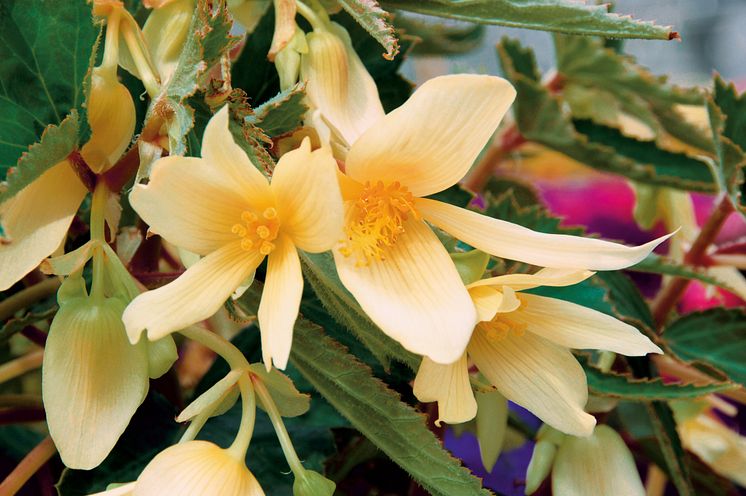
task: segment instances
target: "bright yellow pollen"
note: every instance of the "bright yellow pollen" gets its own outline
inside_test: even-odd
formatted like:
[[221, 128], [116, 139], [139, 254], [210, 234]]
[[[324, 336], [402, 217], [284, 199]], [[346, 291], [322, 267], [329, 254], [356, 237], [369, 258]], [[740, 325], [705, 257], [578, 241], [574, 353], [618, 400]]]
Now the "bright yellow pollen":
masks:
[[394, 246], [398, 236], [405, 232], [404, 225], [410, 215], [418, 221], [421, 217], [414, 207], [414, 197], [407, 189], [398, 182], [385, 185], [381, 180], [374, 184], [366, 182], [361, 194], [347, 210], [344, 229], [346, 237], [344, 244], [340, 251], [344, 256], [355, 256], [357, 266], [367, 266], [373, 261], [385, 260], [387, 251]]
[[261, 213], [261, 217], [255, 213], [250, 211], [244, 211], [241, 215], [241, 222], [233, 225], [230, 232], [238, 235], [241, 239], [240, 243], [242, 249], [246, 251], [257, 250], [263, 255], [268, 255], [274, 250], [276, 246], [273, 242], [277, 237], [280, 225], [276, 210], [270, 206]]

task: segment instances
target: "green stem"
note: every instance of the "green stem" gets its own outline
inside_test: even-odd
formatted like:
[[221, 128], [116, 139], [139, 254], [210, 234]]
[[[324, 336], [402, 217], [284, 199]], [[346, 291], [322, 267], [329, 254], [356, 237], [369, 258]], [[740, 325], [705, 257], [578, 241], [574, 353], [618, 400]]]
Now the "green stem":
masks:
[[266, 387], [258, 376], [250, 374], [254, 389], [262, 402], [264, 408], [269, 416], [288, 464], [296, 477], [302, 477], [305, 471], [294, 448], [278, 409]]
[[248, 449], [253, 433], [256, 415], [256, 403], [255, 390], [247, 372], [240, 377], [238, 383], [241, 395], [242, 407], [242, 417], [236, 437], [228, 450], [235, 458], [242, 461], [245, 460]]
[[107, 19], [106, 35], [104, 48], [104, 52], [101, 67], [109, 72], [111, 76], [116, 77], [116, 73], [119, 55], [119, 36], [121, 12], [120, 8], [114, 8]]
[[128, 22], [124, 26], [122, 33], [133, 60], [135, 64], [141, 80], [150, 98], [154, 99], [160, 91], [160, 85], [157, 77], [154, 73], [152, 64], [149, 60], [149, 56], [144, 50], [134, 32], [132, 23]]
[[206, 329], [196, 326], [191, 326], [180, 331], [179, 332], [186, 337], [202, 344], [222, 357], [228, 364], [232, 370], [247, 370], [250, 365], [248, 361], [242, 353], [231, 343], [222, 337]]
[[104, 257], [102, 245], [106, 243], [105, 228], [105, 211], [109, 193], [108, 189], [103, 181], [98, 183], [94, 191], [91, 208], [90, 225], [91, 240], [99, 242], [93, 249], [93, 265], [91, 295], [94, 299], [100, 300], [104, 298]]
[[[314, 30], [315, 31], [321, 31], [326, 30], [326, 24], [323, 19], [320, 18], [317, 12], [312, 9], [299, 0], [296, 4], [297, 6], [297, 12], [309, 22]], [[325, 20], [328, 22], [328, 19]]]
[[0, 302], [0, 321], [4, 321], [10, 318], [17, 312], [55, 293], [59, 289], [61, 282], [57, 277], [45, 279], [34, 285], [17, 292]]

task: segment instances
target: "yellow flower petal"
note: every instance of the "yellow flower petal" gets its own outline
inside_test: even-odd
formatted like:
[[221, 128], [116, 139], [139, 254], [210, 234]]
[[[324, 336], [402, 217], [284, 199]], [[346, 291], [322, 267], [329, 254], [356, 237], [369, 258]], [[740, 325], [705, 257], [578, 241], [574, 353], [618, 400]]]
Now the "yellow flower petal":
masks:
[[514, 321], [527, 324], [527, 330], [566, 348], [606, 350], [630, 356], [642, 356], [648, 353], [663, 353], [661, 349], [646, 336], [634, 327], [606, 314], [569, 302], [552, 298], [522, 293], [521, 298], [523, 303], [518, 311], [511, 314], [510, 318]]
[[540, 233], [515, 224], [486, 216], [479, 213], [430, 199], [418, 199], [416, 205], [419, 212], [431, 223], [476, 248], [493, 255], [544, 267], [598, 270], [617, 270], [636, 264], [647, 256], [657, 246], [670, 237], [673, 233], [636, 247], [631, 247], [598, 239], [575, 236]]
[[324, 30], [315, 31], [307, 35], [308, 52], [301, 58], [301, 78], [307, 82], [306, 93], [313, 109], [318, 109], [323, 120], [334, 133], [343, 148], [352, 145], [363, 132], [384, 116], [376, 85], [352, 46], [350, 38], [345, 29], [332, 21], [328, 31]]
[[517, 292], [542, 286], [567, 286], [576, 284], [594, 275], [595, 272], [583, 270], [567, 269], [544, 268], [534, 274], [509, 274], [480, 280], [468, 285], [469, 289], [481, 286], [508, 286]]
[[307, 137], [299, 148], [282, 156], [275, 169], [272, 179], [271, 188], [274, 194], [283, 232], [292, 238], [293, 243], [301, 249], [310, 252], [317, 253], [331, 249], [342, 237], [344, 210], [337, 177], [337, 164], [328, 147], [311, 152], [310, 143]]
[[372, 261], [368, 266], [357, 266], [355, 256], [345, 256], [335, 249], [334, 256], [340, 279], [360, 304], [365, 312], [383, 331], [410, 351], [427, 356], [437, 363], [451, 363], [459, 358], [463, 353], [477, 319], [475, 308], [448, 254], [436, 236], [424, 222], [411, 219], [405, 222], [405, 231], [386, 253], [386, 259], [382, 261]]
[[122, 318], [131, 342], [137, 342], [143, 330], [147, 330], [147, 336], [151, 341], [159, 339], [175, 331], [206, 319], [216, 312], [248, 275], [252, 273], [262, 260], [264, 256], [255, 251], [248, 252], [242, 249], [239, 242], [235, 242], [219, 249], [200, 260], [174, 281], [160, 288], [142, 294], [133, 300], [125, 311]]
[[175, 70], [188, 35], [194, 9], [194, 0], [175, 0], [159, 7], [150, 13], [142, 29], [143, 37], [148, 47], [153, 62], [159, 74], [161, 83], [165, 85], [169, 81]]
[[303, 280], [298, 253], [291, 240], [286, 237], [280, 237], [277, 242], [275, 250], [269, 255], [265, 283], [258, 312], [258, 317], [261, 334], [263, 361], [268, 371], [273, 364], [280, 369], [284, 369], [287, 364], [292, 342], [293, 329], [299, 310], [303, 287]]
[[0, 218], [7, 237], [0, 243], [0, 291], [6, 290], [37, 266], [61, 245], [72, 221], [87, 191], [66, 160], [52, 167], [14, 197], [0, 205]]
[[475, 417], [477, 413], [477, 404], [470, 384], [466, 354], [463, 354], [455, 363], [445, 365], [436, 363], [424, 356], [414, 381], [413, 390], [414, 395], [422, 402], [438, 401], [438, 418], [434, 423], [439, 426], [442, 421], [452, 424], [467, 422]]
[[246, 466], [243, 460], [238, 460], [227, 451], [210, 442], [202, 441], [192, 441], [172, 446], [157, 455], [146, 467], [137, 480], [133, 496], [264, 496], [264, 492], [256, 479]]
[[712, 417], [703, 414], [682, 422], [678, 422], [677, 428], [680, 434], [684, 447], [694, 453], [712, 467], [715, 472], [734, 481], [743, 487], [746, 487], [746, 472], [744, 468], [746, 464], [746, 437], [740, 435]]
[[181, 248], [204, 255], [238, 239], [236, 234], [232, 232], [233, 226], [240, 221], [242, 212], [249, 208], [244, 198], [235, 189], [226, 187], [224, 183], [215, 177], [216, 171], [211, 164], [197, 158], [172, 156], [160, 159], [155, 165], [148, 185], [136, 185], [129, 196], [131, 204], [140, 217], [150, 226], [150, 230]]
[[381, 180], [385, 183], [399, 182], [416, 196], [426, 196], [443, 190], [458, 182], [467, 172], [496, 129], [515, 97], [515, 91], [508, 81], [497, 77], [477, 75], [450, 75], [435, 78], [426, 82], [399, 108], [391, 112], [369, 129], [353, 144], [346, 161], [347, 175], [360, 182]]
[[504, 287], [502, 292], [492, 287], [484, 286], [475, 286], [467, 288], [476, 308], [480, 321], [490, 321], [498, 313], [507, 313], [515, 311], [521, 304], [514, 291], [509, 287]]
[[117, 162], [132, 140], [135, 128], [136, 114], [133, 98], [125, 86], [118, 81], [115, 71], [99, 67], [92, 69], [90, 94], [87, 103], [87, 116], [91, 131], [91, 136], [89, 140], [81, 149], [81, 154], [90, 168], [96, 173], [100, 173], [106, 170]]
[[246, 198], [256, 207], [261, 208], [271, 203], [271, 194], [268, 180], [251, 162], [246, 154], [235, 142], [229, 129], [229, 110], [227, 104], [209, 120], [204, 133], [202, 147], [202, 158], [211, 168], [214, 174]]
[[147, 346], [144, 342], [133, 346], [128, 340], [121, 319], [124, 303], [116, 299], [108, 299], [98, 304], [85, 297], [74, 299], [63, 305], [53, 321], [45, 349], [43, 368], [42, 389], [49, 430], [65, 465], [77, 469], [91, 469], [100, 464], [109, 453], [127, 426], [136, 409], [144, 399], [148, 389], [148, 361]]
[[482, 373], [506, 398], [526, 408], [546, 423], [566, 433], [581, 436], [591, 435], [596, 419], [583, 411], [588, 395], [585, 375], [581, 367], [569, 350], [556, 345], [542, 338], [528, 333], [518, 336], [512, 331], [500, 339], [490, 336], [480, 324], [475, 330], [469, 345], [469, 355]]
[[598, 425], [592, 436], [584, 438], [568, 437], [561, 445], [557, 453], [552, 474], [552, 493], [558, 495], [589, 496], [611, 495], [642, 496], [646, 494], [632, 455], [622, 439], [612, 428], [606, 425]]

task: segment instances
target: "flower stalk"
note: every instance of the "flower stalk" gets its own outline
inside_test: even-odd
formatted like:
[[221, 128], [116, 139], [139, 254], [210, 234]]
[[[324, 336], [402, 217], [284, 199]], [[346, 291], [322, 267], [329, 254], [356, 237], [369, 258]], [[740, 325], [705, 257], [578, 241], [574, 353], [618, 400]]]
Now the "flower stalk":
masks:
[[5, 479], [0, 485], [0, 494], [7, 496], [14, 496], [25, 484], [57, 451], [52, 439], [48, 436], [43, 440], [30, 452], [26, 456]]

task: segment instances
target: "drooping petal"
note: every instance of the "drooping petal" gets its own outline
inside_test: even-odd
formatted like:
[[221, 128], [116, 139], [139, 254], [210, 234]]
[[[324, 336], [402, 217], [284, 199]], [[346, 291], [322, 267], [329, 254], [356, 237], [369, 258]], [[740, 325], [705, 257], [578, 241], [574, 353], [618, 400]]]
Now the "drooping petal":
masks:
[[173, 156], [160, 159], [155, 165], [148, 185], [136, 185], [130, 194], [130, 202], [137, 213], [150, 227], [151, 232], [161, 235], [165, 239], [181, 248], [204, 255], [238, 239], [237, 235], [232, 232], [233, 226], [241, 221], [241, 213], [248, 207], [243, 197], [234, 189], [226, 187], [223, 181], [219, 180], [213, 167], [201, 159], [186, 157]]
[[264, 492], [256, 479], [246, 466], [244, 461], [232, 455], [226, 450], [206, 441], [190, 441], [185, 443], [174, 445], [159, 453], [146, 467], [137, 480], [133, 496], [264, 496]]
[[398, 181], [416, 196], [426, 196], [443, 190], [458, 182], [467, 172], [495, 130], [515, 98], [516, 91], [507, 80], [491, 76], [463, 74], [438, 77], [425, 82], [404, 104], [381, 119], [353, 144], [346, 161], [347, 172], [354, 180], [390, 183]]
[[414, 381], [413, 390], [414, 395], [422, 402], [438, 401], [438, 418], [435, 422], [438, 426], [442, 421], [452, 424], [467, 422], [475, 417], [477, 412], [477, 404], [470, 384], [466, 354], [463, 354], [455, 363], [445, 365], [436, 363], [424, 356]]
[[609, 495], [644, 496], [646, 493], [632, 455], [620, 435], [607, 425], [598, 425], [592, 436], [584, 438], [568, 437], [561, 445], [557, 453], [552, 476], [552, 493], [558, 495], [589, 496]]
[[581, 367], [570, 351], [529, 333], [517, 337], [512, 331], [500, 339], [491, 338], [480, 324], [475, 330], [469, 346], [469, 354], [483, 375], [508, 399], [526, 408], [546, 423], [557, 429], [572, 435], [584, 436], [591, 435], [596, 419], [583, 411], [588, 395], [585, 375]]
[[306, 251], [316, 253], [331, 249], [342, 237], [344, 210], [337, 177], [337, 166], [329, 148], [322, 148], [312, 152], [308, 138], [306, 138], [299, 148], [282, 156], [275, 169], [271, 185], [282, 225], [282, 232], [290, 237], [295, 245]]
[[350, 147], [364, 131], [384, 116], [376, 85], [352, 46], [351, 40], [345, 29], [335, 23], [330, 23], [329, 30], [315, 31], [307, 35], [308, 52], [301, 57], [300, 78], [306, 81], [306, 93], [313, 109], [318, 109], [321, 118], [334, 134], [340, 145]]
[[509, 287], [504, 287], [502, 292], [492, 287], [485, 286], [475, 286], [467, 288], [476, 308], [480, 321], [490, 321], [498, 313], [507, 313], [512, 312], [518, 308], [521, 304], [514, 291]]
[[278, 238], [275, 250], [269, 255], [265, 283], [258, 312], [258, 318], [261, 334], [263, 362], [268, 370], [274, 365], [281, 370], [285, 368], [289, 357], [292, 341], [293, 329], [299, 310], [303, 287], [303, 279], [297, 250], [290, 239], [286, 237]]
[[238, 193], [248, 199], [252, 204], [259, 208], [263, 207], [271, 203], [271, 195], [267, 179], [251, 162], [246, 154], [235, 142], [229, 129], [229, 116], [227, 104], [209, 120], [204, 132], [201, 152], [203, 160], [209, 165], [212, 171], [230, 186], [234, 187]]
[[142, 294], [134, 299], [126, 309], [122, 318], [131, 341], [137, 343], [143, 330], [147, 330], [147, 336], [150, 341], [160, 339], [170, 333], [201, 321], [214, 314], [249, 274], [253, 272], [264, 257], [255, 251], [245, 252], [237, 241], [221, 248], [205, 257], [191, 267], [174, 281], [162, 287]]
[[552, 298], [528, 294], [521, 294], [522, 305], [519, 310], [509, 315], [512, 320], [527, 324], [527, 330], [566, 348], [606, 350], [630, 356], [642, 356], [648, 353], [663, 353], [662, 350], [636, 328], [613, 317], [577, 304]]
[[356, 266], [355, 256], [346, 257], [335, 248], [334, 257], [340, 280], [354, 296], [368, 316], [387, 334], [398, 341], [410, 351], [427, 356], [437, 363], [451, 363], [458, 359], [464, 351], [477, 318], [474, 306], [448, 254], [436, 236], [423, 222], [412, 219], [405, 222], [405, 231], [386, 254], [386, 259], [382, 261], [372, 261], [368, 266]]
[[6, 290], [37, 266], [61, 245], [72, 221], [87, 191], [72, 169], [68, 161], [64, 161], [52, 167], [14, 197], [0, 205], [0, 218], [6, 237], [0, 243], [0, 291]]
[[617, 270], [636, 264], [648, 255], [657, 246], [670, 237], [673, 233], [659, 238], [639, 246], [631, 247], [598, 239], [576, 236], [540, 233], [519, 225], [486, 216], [479, 213], [430, 199], [417, 199], [416, 208], [428, 221], [459, 239], [481, 250], [496, 256], [540, 266], [556, 268], [568, 268], [594, 270]]
[[77, 469], [91, 469], [99, 465], [109, 453], [127, 426], [136, 409], [144, 399], [148, 389], [148, 359], [146, 343], [130, 344], [120, 318], [125, 304], [117, 299], [109, 299], [97, 304], [87, 298], [77, 298], [62, 305], [52, 324], [45, 348], [42, 383], [43, 399], [50, 433], [66, 466]]
[[542, 286], [567, 286], [576, 284], [594, 275], [595, 272], [584, 270], [547, 268], [543, 268], [534, 274], [508, 274], [476, 281], [468, 285], [469, 288], [484, 286], [508, 286], [517, 292]]

